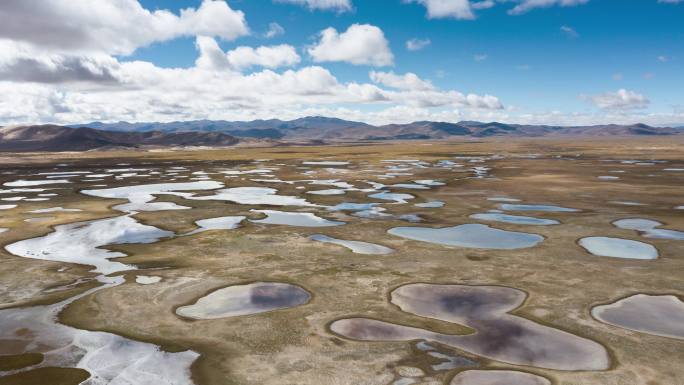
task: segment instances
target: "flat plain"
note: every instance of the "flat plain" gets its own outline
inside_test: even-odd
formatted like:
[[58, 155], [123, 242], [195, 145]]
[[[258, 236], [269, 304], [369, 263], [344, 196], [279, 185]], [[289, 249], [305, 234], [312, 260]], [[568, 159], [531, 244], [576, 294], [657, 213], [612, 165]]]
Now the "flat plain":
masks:
[[[684, 379], [684, 333], [680, 323], [684, 309], [684, 242], [677, 230], [684, 231], [684, 138], [680, 136], [663, 138], [493, 139], [459, 142], [401, 142], [345, 145], [201, 150], [7, 154], [0, 156], [0, 300], [0, 384], [346, 384], [350, 385], [469, 384], [505, 384], [612, 385], [676, 385]], [[648, 219], [673, 232], [647, 232], [613, 224], [621, 219]], [[644, 316], [648, 325], [630, 318]]]

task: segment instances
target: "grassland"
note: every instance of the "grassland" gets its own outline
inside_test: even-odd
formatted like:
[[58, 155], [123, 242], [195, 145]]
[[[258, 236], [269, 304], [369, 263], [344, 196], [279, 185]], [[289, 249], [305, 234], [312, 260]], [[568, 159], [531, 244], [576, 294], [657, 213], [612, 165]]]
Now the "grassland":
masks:
[[[70, 169], [102, 169], [126, 162], [126, 167], [161, 168], [184, 165], [191, 172], [217, 168], [254, 167], [253, 160], [269, 158], [268, 165], [282, 164], [274, 175], [283, 180], [301, 179], [301, 160], [350, 160], [347, 172], [318, 171], [316, 178], [348, 181], [373, 180], [387, 159], [417, 159], [431, 163], [460, 156], [483, 157], [489, 170], [489, 178], [471, 178], [469, 173], [429, 167], [382, 183], [399, 183], [423, 178], [445, 181], [447, 185], [429, 190], [406, 191], [416, 196], [415, 202], [439, 199], [447, 204], [440, 209], [422, 209], [409, 204], [387, 206], [394, 215], [417, 214], [424, 218], [420, 226], [441, 227], [477, 222], [467, 216], [498, 207], [488, 197], [510, 196], [527, 203], [548, 203], [580, 209], [579, 213], [534, 213], [534, 217], [558, 219], [561, 226], [530, 226], [481, 222], [506, 230], [537, 233], [546, 238], [538, 247], [516, 250], [463, 249], [407, 240], [386, 234], [389, 228], [407, 225], [405, 221], [360, 219], [341, 213], [316, 211], [319, 216], [349, 222], [343, 226], [321, 229], [262, 225], [246, 222], [236, 230], [212, 231], [146, 244], [107, 246], [130, 255], [120, 261], [138, 266], [142, 271], [122, 271], [127, 283], [96, 292], [68, 305], [59, 316], [60, 322], [81, 329], [111, 332], [135, 340], [152, 342], [169, 351], [195, 350], [202, 356], [192, 365], [192, 379], [200, 385], [247, 384], [391, 384], [408, 367], [421, 368], [420, 383], [445, 384], [462, 369], [436, 371], [430, 366], [440, 361], [420, 350], [411, 342], [364, 342], [348, 340], [329, 331], [331, 321], [359, 315], [451, 334], [472, 333], [468, 327], [404, 313], [388, 302], [388, 295], [395, 287], [417, 282], [512, 286], [528, 293], [527, 301], [514, 314], [602, 343], [611, 354], [611, 369], [604, 371], [560, 371], [509, 365], [439, 345], [439, 351], [476, 361], [480, 369], [513, 369], [539, 374], [558, 385], [675, 385], [684, 379], [684, 341], [620, 329], [597, 321], [590, 314], [591, 308], [635, 293], [674, 294], [684, 299], [684, 241], [641, 238], [636, 232], [615, 228], [610, 222], [623, 218], [648, 218], [662, 222], [668, 228], [684, 230], [684, 211], [674, 208], [684, 204], [684, 172], [665, 172], [664, 168], [684, 168], [684, 138], [669, 138], [531, 139], [491, 139], [475, 142], [407, 142], [309, 147], [246, 148], [182, 151], [27, 154], [0, 156], [0, 169], [17, 173], [0, 175], [3, 182], [52, 170], [55, 164], [68, 163]], [[248, 316], [199, 321], [181, 319], [173, 311], [220, 287], [256, 281], [292, 282], [312, 293], [312, 300], [304, 306]], [[0, 309], [53, 303], [98, 285], [90, 281], [65, 290], [45, 292], [83, 277], [95, 277], [89, 267], [17, 257], [3, 250], [0, 254]], [[0, 212], [0, 227], [12, 229], [0, 235], [3, 245], [49, 233], [54, 225], [121, 215], [110, 208], [125, 201], [87, 197], [77, 192], [93, 183], [75, 183], [48, 202], [22, 202], [19, 208]], [[265, 208], [219, 201], [190, 201], [165, 195], [158, 200], [193, 206], [192, 210], [146, 212], [135, 215], [140, 222], [179, 233], [195, 230], [194, 220], [233, 215], [255, 216], [248, 209]], [[656, 246], [661, 256], [653, 262], [592, 256], [576, 244], [579, 238], [598, 235], [646, 241]], [[308, 236], [314, 233], [381, 244], [396, 250], [393, 254], [374, 256], [354, 254], [345, 248], [309, 241]], [[37, 369], [22, 374], [35, 383], [77, 384], [82, 380], [80, 372], [59, 376], [49, 370]], [[281, 195], [303, 195], [294, 185], [257, 183], [246, 178], [220, 179], [228, 188], [248, 185], [276, 187]], [[309, 201], [330, 206], [343, 201], [368, 202], [367, 193], [349, 191], [343, 196], [305, 196]], [[83, 211], [50, 214], [54, 219], [27, 224], [27, 211], [56, 206], [78, 208]], [[0, 348], [0, 365], [22, 362], [23, 352]], [[136, 273], [163, 277], [154, 285], [135, 284]], [[31, 383], [13, 376], [0, 378], [0, 384]], [[131, 180], [107, 181], [108, 187], [127, 185]], [[620, 160], [668, 161], [639, 165]], [[596, 177], [615, 174], [620, 180], [602, 181]], [[612, 202], [639, 202], [640, 206], [623, 205]]]

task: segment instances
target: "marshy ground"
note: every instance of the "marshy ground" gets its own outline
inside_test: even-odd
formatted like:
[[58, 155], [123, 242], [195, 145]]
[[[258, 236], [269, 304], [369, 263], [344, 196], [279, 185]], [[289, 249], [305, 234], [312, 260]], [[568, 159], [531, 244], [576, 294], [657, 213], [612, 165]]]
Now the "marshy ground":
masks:
[[[684, 139], [668, 138], [545, 139], [492, 139], [480, 142], [410, 142], [309, 147], [241, 148], [221, 150], [31, 154], [0, 156], [0, 229], [0, 294], [0, 384], [307, 384], [473, 384], [496, 377], [494, 370], [507, 370], [507, 384], [610, 385], [676, 385], [684, 379], [684, 334], [671, 321], [659, 336], [656, 324], [638, 331], [594, 318], [591, 309], [637, 295], [670, 296], [662, 316], [682, 319], [684, 292], [684, 243], [676, 232], [662, 238], [612, 224], [620, 219], [645, 219], [659, 222], [658, 230], [684, 230]], [[467, 316], [487, 306], [510, 287], [522, 303], [503, 317], [564, 336], [597, 354], [597, 360], [553, 365], [557, 350], [535, 361], [544, 344], [528, 351], [520, 346], [506, 353], [481, 355], [477, 352], [503, 349], [524, 333], [512, 326], [499, 329], [497, 319]], [[447, 288], [498, 287], [487, 301], [476, 296], [441, 299], [423, 312], [404, 311], [391, 301], [393, 291], [411, 284], [437, 284]], [[378, 330], [356, 330], [352, 336], [334, 332], [336, 320], [369, 319], [428, 332], [426, 339], [374, 338]], [[458, 244], [410, 239], [391, 229], [408, 227], [438, 229], [459, 228]], [[493, 337], [472, 349], [431, 339], [429, 335], [477, 334], [479, 321]], [[580, 246], [581, 239], [602, 236], [619, 241], [608, 244], [617, 256], [600, 256]], [[636, 259], [621, 239], [655, 247], [656, 259]], [[118, 258], [103, 261], [109, 270], [93, 271], [94, 267], [63, 260], [115, 254]], [[116, 191], [123, 199], [104, 198], [113, 188], [142, 186], [155, 200], [125, 188]], [[316, 240], [315, 233], [338, 240], [366, 242], [352, 246]], [[199, 303], [203, 307], [185, 318], [182, 311]], [[452, 317], [455, 311], [465, 312], [468, 323]], [[61, 226], [80, 222], [56, 238]], [[248, 296], [242, 288], [262, 288]], [[173, 190], [181, 183], [198, 188]], [[453, 237], [452, 230], [441, 231], [440, 237]], [[518, 243], [516, 233], [531, 241]]]

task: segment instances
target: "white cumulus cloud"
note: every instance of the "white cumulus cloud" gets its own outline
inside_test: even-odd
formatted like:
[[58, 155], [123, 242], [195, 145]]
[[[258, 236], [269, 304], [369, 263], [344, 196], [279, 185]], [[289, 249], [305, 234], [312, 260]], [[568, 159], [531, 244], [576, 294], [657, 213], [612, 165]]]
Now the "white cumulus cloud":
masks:
[[267, 68], [276, 68], [286, 66], [294, 66], [300, 62], [300, 58], [293, 47], [289, 45], [283, 44], [274, 46], [265, 46], [254, 48], [245, 46], [236, 48], [227, 52], [227, 58], [229, 63], [233, 68], [240, 69], [244, 69], [253, 66], [259, 66]]
[[200, 68], [214, 70], [225, 69], [229, 67], [229, 65], [227, 57], [214, 38], [206, 36], [198, 36], [195, 42], [195, 46], [199, 52], [199, 56], [195, 62], [196, 66]]
[[375, 26], [367, 24], [353, 24], [344, 32], [340, 33], [335, 29], [331, 27], [319, 32], [320, 40], [314, 45], [309, 48], [308, 52], [315, 62], [329, 62], [340, 61], [358, 65], [387, 66], [393, 65], [393, 61], [394, 57], [389, 47], [389, 44], [382, 30]]
[[520, 3], [507, 12], [512, 15], [518, 15], [523, 14], [533, 9], [538, 8], [545, 8], [555, 6], [567, 7], [571, 6], [575, 6], [587, 3], [590, 0], [517, 0]]
[[283, 35], [285, 33], [285, 29], [279, 24], [275, 22], [273, 22], [269, 24], [269, 28], [265, 34], [264, 33], [264, 37], [269, 38], [273, 38], [277, 36]]
[[469, 0], [408, 0], [408, 2], [415, 2], [425, 6], [427, 13], [427, 17], [431, 19], [445, 18], [466, 19], [474, 19], [475, 17], [471, 4]]
[[387, 72], [371, 71], [369, 75], [372, 81], [383, 86], [398, 90], [396, 91], [385, 91], [384, 95], [387, 99], [402, 105], [424, 108], [447, 107], [463, 107], [479, 109], [489, 109], [496, 110], [504, 108], [498, 98], [490, 95], [464, 94], [454, 90], [444, 91], [440, 91], [429, 81], [422, 79], [415, 74], [410, 72], [402, 75], [395, 74], [394, 72]]
[[636, 92], [624, 89], [620, 89], [614, 92], [609, 92], [601, 94], [589, 96], [583, 96], [583, 98], [588, 100], [597, 107], [604, 109], [614, 109], [619, 110], [647, 108], [651, 101], [645, 96]]
[[116, 82], [116, 73], [120, 67], [118, 61], [109, 55], [96, 53], [87, 55], [83, 54], [68, 55], [53, 53], [46, 53], [28, 45], [0, 39], [0, 81], [5, 80], [23, 82], [57, 83], [70, 82]]
[[[248, 120], [274, 118], [290, 119], [319, 112], [323, 114], [367, 114], [369, 120], [400, 122], [410, 118], [411, 114], [432, 115], [437, 119], [471, 114], [487, 116], [488, 111], [502, 111], [502, 105], [497, 97], [485, 94], [464, 93], [452, 89], [442, 90], [413, 73], [371, 72], [371, 81], [339, 81], [330, 70], [317, 65], [299, 68], [301, 59], [294, 47], [288, 44], [260, 46], [234, 46], [226, 52], [219, 43], [249, 33], [244, 14], [231, 8], [226, 1], [202, 0], [197, 7], [176, 12], [146, 9], [136, 0], [0, 0], [0, 124], [53, 123], [63, 124], [95, 121], [160, 121], [206, 119]], [[394, 58], [382, 29], [372, 25], [354, 23], [345, 32], [329, 28], [321, 32], [315, 44], [308, 48], [308, 53], [315, 62], [339, 61], [378, 67], [392, 65]], [[160, 67], [150, 62], [125, 57], [140, 47], [193, 35], [198, 54], [194, 66], [183, 68]], [[272, 24], [268, 29], [277, 35], [280, 30]], [[376, 111], [369, 114], [367, 106]]]
[[560, 27], [561, 32], [563, 32], [567, 37], [572, 38], [578, 38], [579, 36], [578, 32], [573, 28], [569, 26], [564, 25]]
[[198, 36], [196, 40], [196, 46], [200, 53], [200, 55], [196, 61], [196, 67], [213, 70], [231, 69], [241, 71], [249, 68], [255, 66], [274, 69], [280, 67], [294, 66], [299, 63], [301, 59], [294, 47], [285, 44], [272, 46], [261, 46], [256, 48], [245, 46], [241, 46], [224, 53], [214, 38], [203, 36]]
[[393, 72], [383, 72], [371, 71], [369, 76], [373, 82], [392, 88], [406, 90], [417, 90], [421, 91], [428, 90], [434, 90], [435, 88], [431, 82], [421, 79], [415, 74], [410, 72], [403, 75], [398, 75]]
[[431, 44], [431, 40], [429, 39], [424, 39], [412, 38], [406, 42], [406, 48], [410, 51], [417, 51], [421, 50]]
[[[325, 111], [337, 109], [339, 105], [364, 106], [420, 108], [428, 113], [442, 109], [485, 110], [498, 110], [502, 108], [498, 98], [488, 95], [464, 94], [455, 90], [439, 90], [431, 87], [429, 82], [411, 74], [377, 73], [373, 76], [379, 83], [341, 82], [329, 70], [319, 66], [311, 66], [277, 72], [270, 69], [263, 69], [253, 72], [238, 71], [235, 67], [236, 60], [229, 60], [229, 53], [224, 53], [213, 37], [198, 37], [196, 43], [199, 56], [193, 68], [161, 68], [149, 62], [120, 60], [110, 56], [84, 56], [77, 66], [73, 66], [57, 57], [34, 52], [34, 61], [43, 65], [47, 75], [42, 78], [33, 74], [31, 79], [0, 79], [0, 124], [41, 123], [82, 123], [96, 120], [107, 121], [160, 121], [206, 119], [248, 120], [278, 117], [284, 119], [300, 117], [316, 110]], [[280, 61], [270, 59], [272, 53], [260, 54], [259, 47], [247, 50], [245, 65], [253, 63], [260, 66]], [[377, 118], [401, 123], [407, 116], [391, 115], [384, 117], [378, 114]]]
[[182, 9], [178, 15], [166, 10], [148, 11], [136, 0], [99, 1], [91, 0], [3, 0], [0, 4], [0, 39], [6, 39], [55, 53], [103, 53], [117, 55], [129, 55], [138, 48], [157, 42], [166, 41], [183, 36], [205, 35], [230, 40], [249, 33], [243, 12], [234, 10], [224, 1], [203, 0], [198, 8]]
[[277, 2], [294, 4], [304, 6], [312, 10], [333, 10], [339, 12], [343, 12], [352, 10], [353, 8], [351, 0], [274, 0]]

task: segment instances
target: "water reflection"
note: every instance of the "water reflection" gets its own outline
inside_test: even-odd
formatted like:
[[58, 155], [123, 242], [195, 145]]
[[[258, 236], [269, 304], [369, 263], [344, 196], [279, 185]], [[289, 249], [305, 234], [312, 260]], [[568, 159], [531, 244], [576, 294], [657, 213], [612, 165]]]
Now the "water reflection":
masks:
[[532, 247], [540, 243], [544, 239], [541, 235], [518, 232], [506, 231], [479, 224], [465, 224], [459, 226], [443, 228], [405, 227], [398, 227], [388, 230], [388, 233], [397, 236], [414, 240], [444, 245], [471, 248], [494, 249], [516, 249]]
[[509, 313], [523, 304], [526, 296], [524, 292], [512, 288], [489, 286], [410, 284], [394, 290], [391, 294], [391, 302], [405, 312], [419, 316], [465, 325], [474, 328], [477, 332], [467, 335], [447, 335], [420, 328], [404, 326], [382, 321], [364, 318], [353, 318], [338, 320], [331, 324], [331, 330], [340, 335], [357, 340], [382, 341], [404, 341], [420, 339], [436, 342], [492, 359], [517, 365], [526, 365], [557, 370], [603, 370], [609, 366], [609, 357], [604, 347], [597, 343], [554, 328], [547, 327]]
[[303, 305], [309, 301], [310, 295], [307, 291], [298, 286], [284, 283], [268, 282], [256, 282], [251, 284], [230, 286], [215, 291], [197, 300], [194, 304], [177, 308], [175, 313], [186, 318], [199, 319], [212, 319], [247, 315], [260, 313]]
[[592, 254], [599, 256], [616, 258], [633, 259], [652, 260], [658, 258], [659, 254], [656, 248], [649, 244], [637, 241], [619, 238], [605, 237], [587, 237], [579, 240], [580, 245]]
[[654, 295], [638, 294], [617, 301], [611, 304], [598, 306], [592, 309], [592, 314], [597, 320], [616, 326], [640, 332], [684, 340], [684, 302], [672, 295]]

